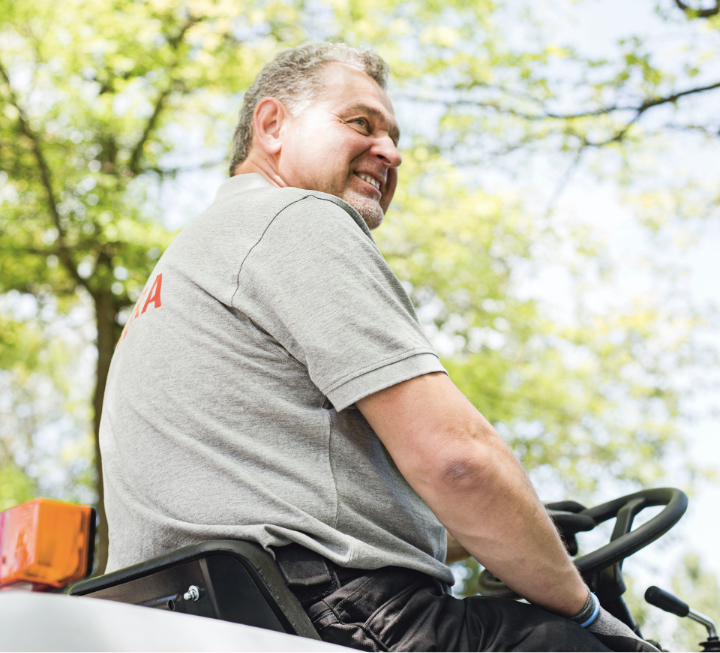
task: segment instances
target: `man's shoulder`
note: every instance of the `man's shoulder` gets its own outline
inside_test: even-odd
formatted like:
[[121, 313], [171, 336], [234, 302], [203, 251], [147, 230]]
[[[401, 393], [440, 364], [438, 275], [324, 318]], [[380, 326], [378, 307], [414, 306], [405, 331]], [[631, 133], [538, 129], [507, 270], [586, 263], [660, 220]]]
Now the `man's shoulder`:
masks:
[[283, 212], [296, 213], [310, 213], [316, 216], [338, 217], [348, 216], [366, 235], [371, 237], [369, 229], [356, 209], [342, 199], [324, 192], [293, 187], [280, 188], [264, 183], [250, 183], [246, 180], [237, 179], [245, 175], [240, 175], [225, 182], [219, 190], [214, 203], [210, 208], [209, 213], [223, 212], [251, 214], [271, 221]]
[[355, 208], [343, 200], [335, 196], [318, 191], [287, 187], [289, 188], [275, 189], [281, 193], [286, 202], [283, 211], [293, 206], [301, 213], [309, 212], [316, 217], [326, 216], [335, 221], [338, 217], [344, 217], [338, 209], [348, 216], [367, 236], [372, 237], [365, 222]]

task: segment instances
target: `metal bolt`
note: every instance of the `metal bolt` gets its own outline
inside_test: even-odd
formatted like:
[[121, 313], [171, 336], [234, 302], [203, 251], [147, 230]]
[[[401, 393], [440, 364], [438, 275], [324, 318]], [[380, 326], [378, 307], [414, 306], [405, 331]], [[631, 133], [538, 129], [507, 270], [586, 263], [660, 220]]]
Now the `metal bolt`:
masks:
[[188, 589], [183, 595], [183, 599], [187, 601], [198, 601], [200, 598], [200, 590], [196, 585], [191, 585]]

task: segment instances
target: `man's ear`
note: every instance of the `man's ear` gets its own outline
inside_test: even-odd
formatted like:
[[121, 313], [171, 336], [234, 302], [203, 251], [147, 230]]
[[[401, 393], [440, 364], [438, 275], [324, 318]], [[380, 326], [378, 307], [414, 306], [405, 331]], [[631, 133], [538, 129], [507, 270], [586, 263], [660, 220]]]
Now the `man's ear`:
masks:
[[265, 97], [259, 101], [255, 108], [253, 116], [254, 137], [262, 150], [271, 155], [275, 155], [280, 152], [282, 145], [282, 136], [283, 128], [292, 120], [292, 116], [282, 103], [278, 99], [271, 97]]

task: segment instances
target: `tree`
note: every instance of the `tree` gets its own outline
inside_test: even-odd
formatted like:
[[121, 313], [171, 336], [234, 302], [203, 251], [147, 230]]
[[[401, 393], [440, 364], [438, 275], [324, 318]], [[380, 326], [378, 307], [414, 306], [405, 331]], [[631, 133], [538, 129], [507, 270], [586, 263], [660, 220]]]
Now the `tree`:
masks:
[[[672, 591], [695, 610], [707, 615], [716, 621], [720, 602], [720, 585], [716, 576], [703, 569], [700, 558], [697, 554], [691, 552], [686, 554], [682, 562], [674, 572], [672, 582]], [[707, 631], [704, 626], [688, 619], [682, 619], [675, 637], [678, 650], [695, 650], [699, 648], [698, 643], [707, 640]]]
[[0, 315], [0, 511], [32, 498], [39, 493], [60, 494], [69, 500], [87, 501], [92, 499], [90, 468], [92, 442], [87, 425], [88, 408], [87, 400], [90, 384], [67, 373], [71, 360], [76, 358], [83, 344], [49, 306], [40, 307], [36, 302], [22, 302], [17, 292], [5, 297]]
[[[644, 121], [664, 107], [674, 107], [717, 90], [718, 80], [691, 86], [685, 82], [712, 69], [711, 61], [698, 63], [698, 73], [671, 74], [656, 65], [640, 40], [626, 42], [615, 61], [599, 61], [552, 42], [538, 12], [520, 3], [353, 0], [347, 3], [249, 2], [240, 7], [225, 0], [70, 0], [60, 7], [48, 0], [31, 3], [0, 0], [5, 22], [0, 31], [0, 152], [4, 185], [0, 223], [0, 292], [18, 291], [44, 301], [53, 297], [60, 315], [83, 303], [93, 309], [97, 357], [92, 404], [102, 561], [107, 556], [101, 468], [97, 436], [106, 376], [119, 333], [155, 262], [173, 236], [163, 220], [162, 190], [174, 179], [191, 185], [201, 167], [212, 171], [223, 165], [240, 94], [275, 51], [309, 38], [341, 38], [354, 45], [373, 46], [393, 67], [398, 108], [413, 107], [405, 153], [404, 185], [379, 242], [392, 267], [407, 284], [425, 322], [444, 351], [444, 362], [463, 390], [511, 442], [525, 464], [541, 479], [590, 494], [601, 471], [642, 484], [661, 475], [663, 453], [682, 449], [675, 422], [681, 389], [672, 374], [691, 357], [695, 316], [680, 318], [661, 303], [643, 302], [601, 316], [584, 302], [579, 291], [590, 276], [606, 274], [600, 250], [581, 227], [560, 220], [551, 210], [570, 174], [590, 152], [611, 151], [619, 162], [611, 174], [631, 179], [629, 164], [655, 136], [677, 128], [671, 119], [643, 130]], [[564, 242], [567, 266], [578, 270], [573, 320], [557, 321], [537, 297], [523, 296], [521, 279], [555, 256]], [[514, 195], [470, 179], [472, 171], [511, 168], [539, 151], [555, 153], [566, 166], [553, 195], [540, 202], [533, 187], [518, 182]], [[519, 45], [504, 33], [512, 20], [533, 36]], [[701, 125], [686, 120], [682, 129], [712, 132], [713, 117]], [[559, 69], [576, 73], [570, 82], [556, 74]]]

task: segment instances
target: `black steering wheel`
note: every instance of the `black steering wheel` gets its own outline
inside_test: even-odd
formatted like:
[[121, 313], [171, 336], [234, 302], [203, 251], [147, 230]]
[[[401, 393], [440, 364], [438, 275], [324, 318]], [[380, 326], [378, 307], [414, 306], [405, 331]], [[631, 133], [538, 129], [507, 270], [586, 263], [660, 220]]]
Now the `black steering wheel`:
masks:
[[[576, 532], [591, 530], [601, 523], [615, 517], [615, 526], [609, 543], [592, 552], [577, 558], [574, 563], [586, 581], [614, 564], [621, 565], [623, 560], [659, 538], [678, 522], [687, 509], [688, 499], [683, 491], [673, 488], [657, 488], [637, 492], [588, 509], [576, 502], [569, 501], [547, 504], [548, 513], [563, 536], [568, 551], [572, 555], [577, 554]], [[478, 582], [478, 590], [481, 595], [503, 598], [521, 598], [488, 570], [482, 570]], [[633, 520], [643, 509], [653, 506], [666, 506], [660, 513], [635, 530], [631, 531]]]

